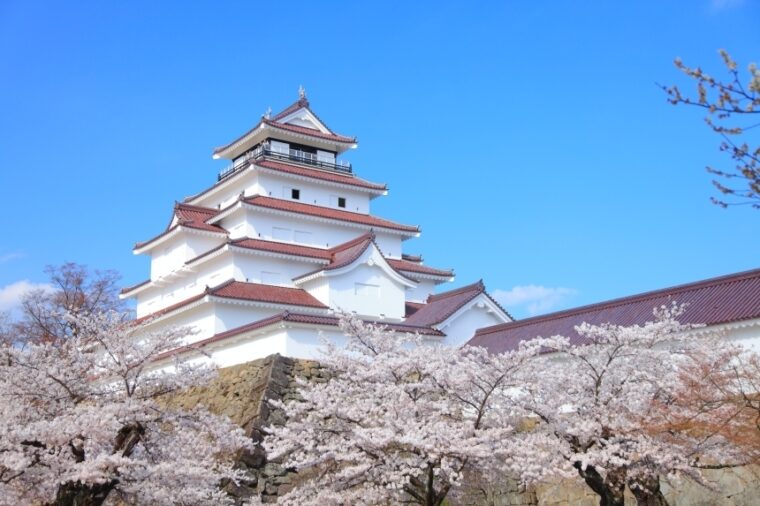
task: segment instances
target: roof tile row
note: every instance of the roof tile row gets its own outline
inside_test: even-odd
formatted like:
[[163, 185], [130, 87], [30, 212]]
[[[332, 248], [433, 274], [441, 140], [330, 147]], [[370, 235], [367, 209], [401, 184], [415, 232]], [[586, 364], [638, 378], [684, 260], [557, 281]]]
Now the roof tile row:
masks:
[[538, 337], [565, 336], [574, 344], [583, 344], [583, 339], [574, 328], [584, 322], [596, 325], [608, 323], [625, 326], [640, 325], [653, 320], [653, 309], [657, 307], [674, 303], [686, 305], [685, 310], [679, 319], [681, 323], [715, 325], [760, 318], [760, 269], [748, 271], [653, 291], [489, 327], [479, 329], [468, 345], [483, 346], [496, 353], [516, 349], [520, 342]]

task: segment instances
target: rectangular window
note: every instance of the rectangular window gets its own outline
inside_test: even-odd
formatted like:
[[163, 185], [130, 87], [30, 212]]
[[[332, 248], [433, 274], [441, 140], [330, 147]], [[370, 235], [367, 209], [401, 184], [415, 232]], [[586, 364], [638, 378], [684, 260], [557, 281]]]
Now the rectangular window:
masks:
[[380, 289], [379, 285], [368, 284], [364, 283], [355, 283], [355, 295], [359, 296], [379, 298], [380, 293]]
[[296, 188], [292, 189], [291, 190], [291, 198], [295, 200], [300, 200], [300, 189], [294, 189]]
[[346, 208], [347, 204], [347, 201], [345, 197], [341, 197], [336, 195], [331, 195], [330, 198], [330, 202], [332, 207]]

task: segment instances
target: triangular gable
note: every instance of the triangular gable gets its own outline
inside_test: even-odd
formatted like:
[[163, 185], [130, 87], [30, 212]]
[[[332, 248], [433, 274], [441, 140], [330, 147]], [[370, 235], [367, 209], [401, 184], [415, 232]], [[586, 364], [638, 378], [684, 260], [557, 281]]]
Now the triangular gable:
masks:
[[440, 327], [448, 325], [455, 320], [470, 308], [477, 304], [482, 304], [499, 316], [505, 322], [512, 321], [511, 316], [494, 300], [487, 293], [482, 280], [476, 283], [438, 294], [429, 296], [425, 304], [407, 318], [406, 322], [410, 324]]
[[310, 108], [309, 101], [304, 96], [277, 114], [271, 117], [271, 121], [282, 124], [286, 124], [318, 130], [326, 134], [335, 134]]
[[314, 129], [326, 134], [330, 134], [332, 133], [309, 109], [304, 107], [299, 109], [282, 119], [277, 121], [278, 123]]
[[367, 265], [371, 267], [378, 267], [389, 278], [397, 284], [410, 288], [417, 286], [417, 282], [405, 276], [388, 263], [375, 242], [373, 233], [368, 233], [332, 249], [332, 259], [330, 264], [319, 270], [294, 279], [295, 284], [301, 284], [320, 277], [332, 277], [341, 276], [350, 272], [363, 265]]
[[443, 330], [475, 307], [484, 308], [490, 313], [495, 315], [497, 319], [501, 320], [501, 323], [507, 323], [513, 321], [510, 315], [484, 291], [483, 291], [458, 309], [452, 314], [438, 324], [434, 325], [436, 329]]

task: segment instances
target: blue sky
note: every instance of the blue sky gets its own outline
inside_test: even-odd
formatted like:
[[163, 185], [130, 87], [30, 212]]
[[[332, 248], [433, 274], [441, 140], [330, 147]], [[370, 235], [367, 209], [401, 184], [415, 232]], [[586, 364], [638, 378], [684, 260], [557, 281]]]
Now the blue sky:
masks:
[[719, 209], [708, 201], [713, 192], [704, 165], [728, 166], [698, 111], [668, 105], [656, 83], [685, 83], [671, 63], [676, 56], [720, 74], [719, 47], [728, 49], [740, 63], [760, 62], [760, 3], [747, 0], [604, 2], [545, 1], [525, 2], [48, 2], [0, 1], [0, 204], [5, 225], [0, 244], [0, 308], [9, 308], [23, 289], [44, 282], [43, 266], [69, 260], [121, 271], [126, 285], [147, 278], [148, 259], [131, 255], [132, 243], [156, 235], [167, 223], [173, 203], [210, 185], [224, 163], [210, 159], [211, 150], [251, 127], [269, 105], [276, 111], [294, 101], [302, 83], [316, 112], [337, 132], [358, 136], [361, 147], [347, 156], [360, 176], [389, 184], [390, 196], [374, 201], [374, 214], [423, 227], [422, 237], [406, 243], [407, 252], [423, 254], [430, 265], [457, 269], [456, 286], [482, 278], [517, 317], [613, 298], [760, 266], [760, 212], [745, 208]]

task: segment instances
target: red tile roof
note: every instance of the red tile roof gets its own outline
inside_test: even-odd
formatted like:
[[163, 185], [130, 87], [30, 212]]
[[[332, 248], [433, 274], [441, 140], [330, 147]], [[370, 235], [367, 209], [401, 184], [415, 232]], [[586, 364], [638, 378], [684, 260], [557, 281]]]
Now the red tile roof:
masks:
[[272, 170], [336, 183], [375, 190], [387, 191], [387, 186], [383, 184], [373, 183], [354, 176], [321, 170], [308, 168], [270, 160], [262, 159], [253, 163], [257, 166]]
[[[180, 227], [184, 227], [193, 229], [222, 234], [228, 234], [228, 232], [220, 226], [206, 223], [206, 221], [216, 215], [219, 211], [215, 209], [176, 202], [171, 219], [165, 231], [152, 238], [145, 241], [136, 243], [133, 249], [139, 249], [168, 234]], [[177, 219], [175, 224], [175, 216]]]
[[[230, 240], [195, 257], [185, 262], [185, 264], [191, 264], [202, 258], [212, 254], [229, 245], [234, 247], [323, 260], [327, 265], [322, 269], [334, 269], [352, 263], [366, 248], [374, 236], [370, 232], [330, 249], [325, 249], [267, 240], [248, 238], [242, 238]], [[453, 271], [449, 270], [436, 269], [405, 260], [386, 258], [389, 264], [394, 270], [399, 271], [402, 276], [408, 277], [402, 273], [419, 273], [445, 277], [450, 277], [454, 275]], [[150, 283], [150, 278], [138, 284], [122, 289], [120, 293], [125, 294]], [[305, 276], [323, 270], [319, 269], [304, 275]]]
[[419, 233], [419, 227], [400, 224], [374, 216], [335, 209], [296, 202], [287, 200], [261, 196], [254, 196], [244, 200], [245, 204], [266, 208], [336, 220], [356, 223], [373, 227], [377, 227], [415, 233]]
[[306, 127], [283, 123], [263, 118], [261, 122], [271, 126], [277, 128], [301, 134], [320, 138], [344, 144], [351, 144], [356, 142], [356, 138], [332, 133], [325, 133], [319, 130]]
[[610, 323], [623, 326], [640, 325], [653, 320], [653, 308], [673, 303], [688, 304], [679, 319], [682, 323], [716, 325], [760, 318], [760, 269], [728, 275], [644, 293], [480, 329], [467, 344], [475, 346], [483, 346], [496, 353], [518, 348], [519, 342], [537, 337], [566, 336], [575, 344], [583, 342], [573, 327], [585, 322], [592, 324]]
[[304, 97], [300, 97], [299, 99], [275, 115], [270, 118], [274, 121], [277, 121], [302, 108], [308, 109], [314, 114], [311, 110], [309, 101]]
[[146, 316], [139, 318], [134, 322], [139, 323], [148, 319], [165, 315], [208, 296], [230, 299], [252, 301], [282, 305], [290, 305], [303, 307], [328, 308], [307, 292], [301, 289], [254, 283], [229, 280], [213, 288], [207, 287], [205, 291], [197, 295], [193, 296]]
[[[225, 331], [208, 338], [160, 355], [155, 360], [160, 360], [177, 354], [202, 348], [208, 345], [249, 332], [283, 322], [338, 327], [339, 317], [302, 314], [286, 311], [267, 318]], [[368, 323], [378, 323], [385, 326], [388, 330], [405, 333], [417, 333], [421, 335], [437, 336], [442, 338], [445, 334], [435, 328], [414, 326], [412, 325], [364, 321]]]
[[406, 323], [414, 325], [425, 326], [430, 326], [438, 324], [445, 320], [466, 304], [481, 294], [485, 294], [485, 287], [482, 280], [473, 284], [449, 291], [434, 295], [430, 295], [427, 300], [426, 304], [419, 308], [406, 319]]
[[334, 247], [330, 249], [331, 257], [331, 261], [323, 270], [334, 270], [349, 265], [359, 258], [374, 241], [374, 233], [369, 232], [343, 244]]
[[[322, 271], [338, 269], [349, 265], [358, 259], [367, 249], [371, 244], [375, 244], [375, 247], [379, 248], [375, 242], [375, 233], [371, 231], [352, 240], [327, 250], [331, 255], [329, 264], [324, 267], [302, 275], [293, 279], [298, 280]], [[416, 281], [405, 275], [390, 264], [390, 260], [384, 257], [394, 271], [402, 277], [410, 281], [414, 282]]]
[[121, 289], [120, 294], [125, 294], [143, 286], [144, 286], [151, 282], [151, 278], [138, 283], [131, 286], [125, 287]]
[[306, 108], [330, 133], [335, 133], [311, 108], [308, 99], [305, 97], [301, 97], [295, 102], [283, 110], [272, 117], [271, 118], [272, 121], [278, 121], [282, 119], [301, 108]]
[[[310, 109], [308, 100], [304, 99], [300, 99], [282, 111], [269, 119], [263, 118], [251, 129], [239, 137], [229, 143], [214, 150], [215, 154], [225, 150], [254, 132], [259, 128], [261, 124], [266, 124], [275, 128], [281, 129], [345, 144], [356, 142], [356, 138], [336, 134]], [[307, 108], [328, 130], [328, 134], [318, 130], [300, 126], [281, 123], [279, 120], [296, 111], [301, 108]]]
[[426, 304], [420, 302], [406, 301], [405, 304], [405, 318], [407, 318], [413, 314], [418, 310]]
[[454, 276], [453, 270], [446, 270], [429, 267], [413, 261], [393, 259], [387, 259], [389, 264], [395, 269], [400, 271], [417, 273], [450, 278]]
[[181, 203], [175, 203], [175, 214], [177, 218], [177, 223], [183, 226], [202, 230], [226, 232], [220, 226], [207, 224], [206, 221], [216, 215], [219, 211], [216, 209]]
[[299, 306], [322, 308], [328, 308], [310, 294], [302, 289], [246, 282], [232, 281], [207, 292], [211, 295], [216, 297], [272, 303]]

